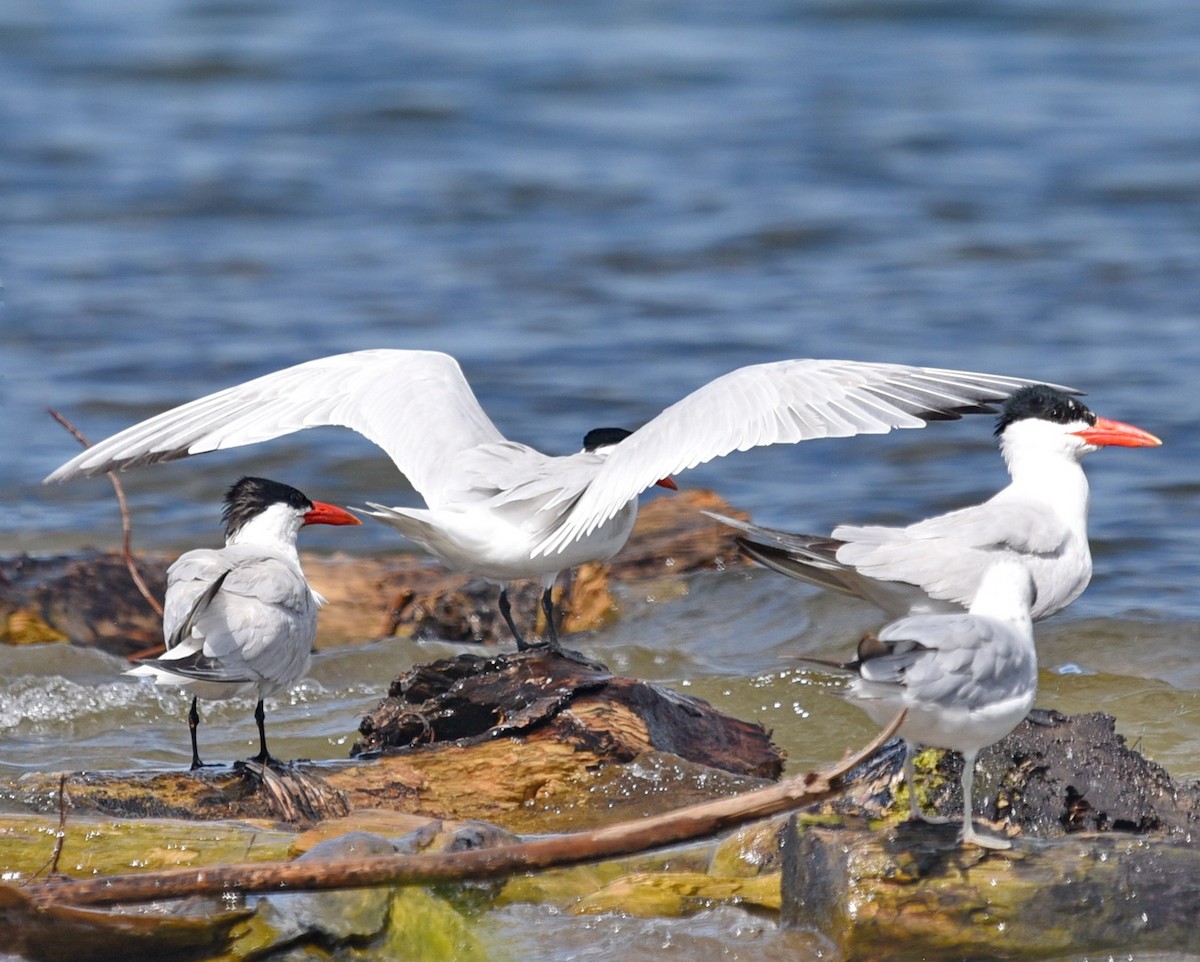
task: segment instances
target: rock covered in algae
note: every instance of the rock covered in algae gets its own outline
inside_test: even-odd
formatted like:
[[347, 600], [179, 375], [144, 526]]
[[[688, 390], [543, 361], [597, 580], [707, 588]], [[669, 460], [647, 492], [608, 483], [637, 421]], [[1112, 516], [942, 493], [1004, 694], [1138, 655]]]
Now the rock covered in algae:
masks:
[[[980, 753], [976, 768], [974, 814], [1007, 829], [1051, 838], [1081, 831], [1189, 834], [1200, 827], [1200, 783], [1177, 783], [1163, 768], [1127, 746], [1111, 715], [1096, 713], [1067, 716], [1052, 712], [1022, 722], [1012, 733]], [[841, 813], [908, 817], [907, 786], [901, 783], [903, 750], [900, 741], [894, 741], [852, 775], [852, 790], [828, 808]], [[917, 756], [918, 798], [925, 811], [954, 819], [961, 815], [960, 775], [963, 761], [958, 753], [929, 750]]]
[[1017, 838], [1011, 851], [991, 852], [960, 846], [953, 828], [917, 822], [875, 832], [860, 827], [795, 827], [784, 850], [782, 918], [786, 924], [818, 931], [835, 945], [840, 957], [849, 960], [1028, 960], [1166, 949], [1192, 953], [1200, 949], [1200, 934], [1194, 925], [1195, 906], [1200, 905], [1200, 851], [1183, 839], [1115, 834], [1070, 836], [1056, 839]]

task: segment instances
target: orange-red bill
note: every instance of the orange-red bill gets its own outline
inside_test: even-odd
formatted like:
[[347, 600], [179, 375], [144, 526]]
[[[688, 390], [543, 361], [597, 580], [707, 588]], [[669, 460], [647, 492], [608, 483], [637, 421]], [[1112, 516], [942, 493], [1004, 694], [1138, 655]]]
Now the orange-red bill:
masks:
[[312, 509], [303, 516], [305, 524], [354, 525], [362, 524], [360, 519], [341, 508], [326, 503], [314, 501]]
[[1118, 421], [1098, 417], [1093, 425], [1086, 429], [1074, 433], [1090, 444], [1102, 446], [1146, 447], [1159, 446], [1163, 443], [1159, 438], [1137, 427]]
[[678, 490], [678, 486], [672, 477], [666, 477], [656, 482], [656, 485], [673, 490]]

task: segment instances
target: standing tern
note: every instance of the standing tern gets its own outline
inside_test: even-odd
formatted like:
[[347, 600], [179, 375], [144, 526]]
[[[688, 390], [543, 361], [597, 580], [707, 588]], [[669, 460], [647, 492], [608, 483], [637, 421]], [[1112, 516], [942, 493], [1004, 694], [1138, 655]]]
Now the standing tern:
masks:
[[[637, 494], [677, 473], [723, 455], [757, 446], [923, 427], [926, 422], [988, 411], [1029, 379], [894, 364], [794, 359], [739, 368], [699, 388], [633, 432], [602, 428], [579, 453], [555, 458], [504, 437], [485, 414], [453, 357], [438, 352], [379, 349], [329, 356], [286, 368], [166, 411], [99, 442], [51, 473], [48, 483], [268, 440], [322, 424], [349, 427], [381, 447], [424, 499], [426, 509], [372, 505], [369, 514], [388, 524], [450, 566], [501, 585], [500, 607], [520, 647], [526, 646], [508, 611], [507, 585], [516, 579], [541, 579], [543, 610], [551, 612], [550, 591], [558, 573], [586, 562], [607, 560], [624, 546], [636, 518]], [[557, 647], [553, 617], [548, 619], [549, 643]]]
[[261, 750], [253, 760], [265, 765], [274, 762], [266, 748], [264, 698], [286, 689], [308, 672], [319, 607], [325, 600], [309, 587], [301, 568], [295, 542], [301, 527], [311, 524], [359, 525], [357, 517], [333, 505], [311, 501], [295, 488], [267, 479], [244, 477], [228, 489], [223, 513], [226, 541], [221, 549], [196, 549], [183, 554], [168, 568], [163, 623], [167, 651], [152, 661], [129, 670], [126, 674], [153, 678], [156, 684], [182, 687], [194, 695], [188, 717], [191, 736], [193, 770], [202, 766], [197, 747], [197, 698], [222, 699], [256, 691], [258, 698], [255, 714]]
[[1142, 429], [1096, 416], [1082, 402], [1048, 386], [1036, 385], [1018, 390], [1005, 402], [995, 430], [1012, 482], [986, 502], [902, 527], [841, 525], [828, 536], [794, 534], [712, 514], [716, 519], [743, 532], [737, 542], [750, 557], [783, 574], [872, 602], [893, 618], [909, 613], [962, 610], [971, 603], [984, 571], [1000, 558], [1019, 559], [1030, 569], [1038, 594], [1031, 613], [1035, 621], [1050, 616], [1075, 601], [1091, 580], [1092, 564], [1087, 534], [1088, 483], [1080, 462], [1085, 455], [1105, 446], [1144, 447], [1161, 445], [1162, 441]]
[[961, 783], [963, 806], [961, 842], [991, 849], [1008, 849], [1010, 841], [976, 833], [972, 821], [974, 768], [978, 752], [1009, 734], [1032, 708], [1037, 688], [1037, 663], [1030, 610], [1037, 594], [1031, 574], [1022, 562], [1002, 559], [984, 571], [975, 597], [966, 613], [914, 615], [893, 622], [859, 642], [856, 660], [845, 664], [814, 661], [853, 672], [856, 676], [843, 692], [880, 725], [886, 725], [903, 708], [907, 713], [897, 733], [905, 742], [904, 772], [912, 816], [936, 824], [950, 820], [924, 815], [917, 800], [914, 757], [919, 745], [959, 751], [964, 756]]

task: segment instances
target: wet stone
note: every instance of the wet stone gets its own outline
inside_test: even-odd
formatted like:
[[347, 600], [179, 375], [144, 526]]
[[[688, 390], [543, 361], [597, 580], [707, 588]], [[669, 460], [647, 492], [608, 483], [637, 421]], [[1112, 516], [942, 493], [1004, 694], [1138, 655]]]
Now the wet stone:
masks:
[[[353, 939], [370, 939], [383, 932], [387, 922], [391, 891], [383, 886], [325, 892], [284, 894], [267, 896], [259, 902], [259, 916], [275, 931], [277, 945], [315, 935], [337, 942]], [[394, 854], [395, 850], [391, 842], [381, 836], [365, 832], [353, 832], [320, 843], [301, 856], [298, 861], [350, 859]]]

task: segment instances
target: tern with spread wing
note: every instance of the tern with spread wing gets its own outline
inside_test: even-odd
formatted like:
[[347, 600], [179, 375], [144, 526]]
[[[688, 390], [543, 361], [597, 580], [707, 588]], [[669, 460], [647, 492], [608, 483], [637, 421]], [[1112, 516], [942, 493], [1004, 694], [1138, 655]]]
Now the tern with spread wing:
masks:
[[1020, 561], [1002, 560], [985, 570], [969, 612], [910, 616], [891, 623], [861, 641], [855, 661], [833, 666], [856, 674], [844, 693], [881, 726], [886, 725], [903, 709], [907, 712], [897, 733], [905, 742], [904, 777], [908, 785], [911, 816], [936, 824], [950, 820], [923, 814], [916, 797], [914, 755], [919, 746], [956, 750], [964, 755], [961, 782], [963, 805], [961, 836], [963, 843], [996, 850], [1012, 847], [1007, 840], [978, 834], [972, 822], [974, 768], [979, 751], [1007, 736], [1028, 713], [1034, 702], [1037, 686], [1037, 661], [1030, 614], [1036, 591], [1028, 569]]
[[1005, 402], [995, 430], [1012, 482], [988, 501], [902, 527], [841, 525], [828, 536], [794, 534], [718, 515], [711, 516], [741, 532], [737, 542], [750, 557], [783, 574], [872, 602], [893, 618], [909, 613], [962, 610], [970, 604], [984, 571], [1001, 557], [1021, 560], [1032, 574], [1038, 594], [1031, 613], [1036, 621], [1060, 611], [1077, 598], [1091, 581], [1092, 565], [1087, 533], [1089, 489], [1080, 459], [1104, 446], [1148, 447], [1162, 442], [1141, 428], [1095, 416], [1081, 401], [1044, 384], [1020, 388]]
[[551, 644], [556, 644], [549, 591], [558, 573], [583, 563], [608, 559], [625, 544], [634, 523], [639, 493], [681, 471], [726, 454], [758, 446], [922, 427], [929, 421], [988, 411], [1029, 379], [883, 363], [796, 359], [743, 367], [702, 386], [633, 432], [602, 428], [577, 454], [554, 457], [504, 437], [481, 408], [455, 359], [439, 352], [379, 349], [325, 357], [278, 371], [164, 412], [97, 443], [53, 472], [46, 481], [60, 481], [267, 440], [320, 425], [340, 425], [358, 432], [382, 448], [425, 501], [426, 509], [372, 505], [369, 514], [391, 525], [452, 568], [480, 576], [501, 586], [501, 610], [520, 647], [526, 646], [509, 613], [507, 584], [517, 579], [540, 579]]
[[125, 673], [152, 678], [156, 684], [181, 687], [194, 695], [188, 718], [191, 732], [192, 770], [202, 766], [197, 747], [197, 698], [222, 699], [252, 693], [258, 696], [255, 714], [261, 750], [253, 760], [265, 765], [273, 762], [266, 745], [264, 699], [291, 686], [307, 673], [316, 632], [318, 608], [325, 600], [310, 588], [301, 569], [295, 541], [301, 528], [309, 524], [360, 525], [357, 517], [335, 506], [311, 501], [294, 487], [265, 479], [245, 477], [228, 489], [223, 512], [227, 540], [221, 549], [195, 549], [180, 556], [168, 569], [163, 621], [167, 650], [160, 656]]

